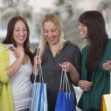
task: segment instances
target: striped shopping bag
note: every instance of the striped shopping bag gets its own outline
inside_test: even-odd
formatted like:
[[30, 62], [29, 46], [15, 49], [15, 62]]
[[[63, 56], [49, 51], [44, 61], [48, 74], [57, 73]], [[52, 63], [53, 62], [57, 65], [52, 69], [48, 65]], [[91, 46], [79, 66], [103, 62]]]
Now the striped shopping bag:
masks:
[[40, 63], [39, 68], [40, 69], [39, 78], [40, 82], [35, 82], [36, 78], [36, 75], [35, 78], [32, 90], [32, 95], [31, 106], [30, 111], [48, 111], [48, 107], [47, 96], [47, 86], [45, 82], [44, 84], [42, 70], [41, 65]]

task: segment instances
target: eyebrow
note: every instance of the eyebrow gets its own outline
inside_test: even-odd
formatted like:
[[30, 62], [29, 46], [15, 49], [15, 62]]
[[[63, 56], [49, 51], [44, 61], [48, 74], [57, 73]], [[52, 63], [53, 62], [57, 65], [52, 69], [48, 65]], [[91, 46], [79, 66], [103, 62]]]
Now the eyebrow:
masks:
[[[17, 29], [22, 28], [20, 27], [14, 27]], [[22, 27], [26, 29], [28, 28], [26, 27]]]

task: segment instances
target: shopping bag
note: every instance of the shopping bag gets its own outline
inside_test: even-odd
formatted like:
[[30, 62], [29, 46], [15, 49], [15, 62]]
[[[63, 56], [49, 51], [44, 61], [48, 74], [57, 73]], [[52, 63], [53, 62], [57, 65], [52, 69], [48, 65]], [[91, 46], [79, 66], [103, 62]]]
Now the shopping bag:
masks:
[[74, 94], [71, 92], [68, 80], [66, 73], [67, 72], [62, 70], [64, 69], [62, 69], [61, 79], [60, 84], [60, 92], [58, 93], [56, 102], [55, 111], [74, 111]]
[[111, 70], [110, 72], [110, 94], [106, 94], [102, 96], [101, 107], [101, 111], [111, 111]]
[[30, 111], [48, 111], [47, 95], [47, 87], [45, 82], [44, 84], [42, 70], [41, 65], [40, 63], [39, 67], [40, 71], [39, 78], [40, 82], [35, 82], [36, 78], [36, 75], [35, 78], [34, 83], [32, 89], [32, 95], [31, 106]]
[[38, 82], [33, 84], [32, 95], [31, 107], [31, 111], [48, 111], [47, 102], [47, 90], [46, 85], [47, 84]]
[[59, 92], [57, 98], [56, 104], [55, 111], [74, 111], [74, 98], [73, 93], [61, 92]]
[[111, 94], [105, 94], [107, 95], [103, 95], [102, 97], [101, 110], [102, 111], [111, 111]]

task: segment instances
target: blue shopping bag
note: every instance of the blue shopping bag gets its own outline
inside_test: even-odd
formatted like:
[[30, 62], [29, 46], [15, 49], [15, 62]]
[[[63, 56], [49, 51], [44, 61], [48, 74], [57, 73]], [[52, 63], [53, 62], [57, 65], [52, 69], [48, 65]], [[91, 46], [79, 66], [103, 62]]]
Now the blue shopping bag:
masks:
[[46, 84], [44, 83], [36, 82], [33, 84], [32, 93], [31, 107], [30, 111], [48, 111], [48, 107], [47, 104], [48, 106], [47, 101], [47, 91]]
[[[67, 73], [62, 70], [61, 78], [60, 85], [60, 92], [58, 93], [56, 102], [55, 111], [74, 111], [74, 95], [71, 91], [69, 86], [68, 79], [66, 74]], [[65, 90], [64, 88], [65, 86]]]
[[48, 111], [47, 95], [47, 86], [45, 82], [44, 84], [43, 78], [41, 64], [40, 65], [39, 69], [40, 67], [40, 76], [39, 74], [40, 78], [39, 78], [41, 82], [35, 82], [36, 78], [36, 76], [34, 82], [32, 89], [32, 95], [31, 106], [30, 111]]

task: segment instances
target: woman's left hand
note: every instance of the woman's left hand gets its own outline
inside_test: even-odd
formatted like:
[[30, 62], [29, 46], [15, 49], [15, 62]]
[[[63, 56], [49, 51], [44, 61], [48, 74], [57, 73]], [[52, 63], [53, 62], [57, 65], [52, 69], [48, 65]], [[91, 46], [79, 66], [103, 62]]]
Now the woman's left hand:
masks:
[[[70, 77], [73, 82], [78, 82], [79, 78], [80, 80], [80, 75], [78, 71], [76, 69], [72, 63], [68, 62], [64, 62], [60, 64], [59, 64], [63, 69], [64, 70], [67, 72], [69, 72]], [[65, 70], [64, 68], [65, 66]]]
[[66, 72], [71, 72], [73, 68], [76, 68], [71, 64], [73, 63], [67, 62], [63, 62], [62, 64], [58, 64], [62, 67], [65, 67], [66, 68]]

